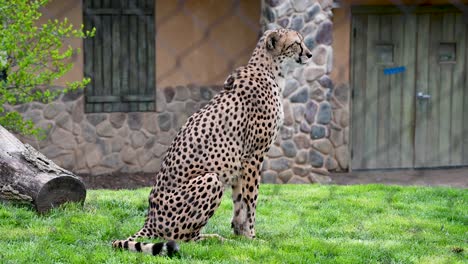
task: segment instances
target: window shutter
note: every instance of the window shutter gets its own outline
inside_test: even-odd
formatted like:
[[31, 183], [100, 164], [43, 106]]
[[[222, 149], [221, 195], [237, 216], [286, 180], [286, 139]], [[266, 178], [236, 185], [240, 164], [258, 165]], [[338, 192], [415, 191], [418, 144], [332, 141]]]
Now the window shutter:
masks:
[[85, 108], [86, 112], [145, 111], [153, 111], [155, 107], [155, 49], [154, 41], [155, 37], [154, 26], [154, 0], [148, 0], [84, 0], [84, 18], [85, 30], [89, 30], [95, 26], [97, 35], [84, 41], [85, 67], [85, 76], [93, 79], [86, 89], [86, 95]]

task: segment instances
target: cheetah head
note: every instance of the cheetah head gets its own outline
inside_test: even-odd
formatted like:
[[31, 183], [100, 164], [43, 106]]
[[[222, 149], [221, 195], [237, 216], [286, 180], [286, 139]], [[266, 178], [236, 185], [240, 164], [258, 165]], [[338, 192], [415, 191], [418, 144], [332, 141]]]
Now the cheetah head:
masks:
[[308, 60], [313, 55], [304, 43], [304, 39], [302, 35], [296, 31], [288, 29], [277, 29], [275, 30], [270, 30], [266, 31], [264, 35], [266, 38], [265, 43], [265, 47], [267, 51], [271, 54], [274, 59], [279, 59], [280, 62], [288, 58], [290, 58], [300, 64], [306, 64]]

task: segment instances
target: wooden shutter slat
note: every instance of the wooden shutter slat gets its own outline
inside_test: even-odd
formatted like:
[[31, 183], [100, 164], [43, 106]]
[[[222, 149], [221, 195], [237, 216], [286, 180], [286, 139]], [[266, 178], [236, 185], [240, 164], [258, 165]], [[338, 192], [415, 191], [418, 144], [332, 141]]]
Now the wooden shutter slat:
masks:
[[152, 102], [156, 99], [154, 97], [150, 97], [143, 95], [123, 95], [122, 97], [121, 95], [122, 101], [127, 102]]
[[86, 99], [87, 102], [90, 103], [104, 103], [115, 102], [119, 102], [121, 101], [121, 97], [119, 96], [87, 96]]
[[121, 15], [132, 16], [130, 15], [140, 16], [153, 15], [154, 11], [150, 9], [132, 8], [134, 9], [125, 9], [105, 8], [86, 8], [85, 10], [85, 14], [88, 15], [92, 15], [96, 16], [97, 15]]

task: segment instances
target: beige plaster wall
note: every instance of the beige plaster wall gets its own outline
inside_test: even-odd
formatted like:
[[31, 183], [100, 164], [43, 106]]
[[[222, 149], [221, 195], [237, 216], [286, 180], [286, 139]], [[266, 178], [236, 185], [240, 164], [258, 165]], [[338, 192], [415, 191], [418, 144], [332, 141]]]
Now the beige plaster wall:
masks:
[[[155, 10], [156, 32], [156, 87], [161, 88], [169, 86], [192, 84], [204, 85], [221, 84], [226, 76], [233, 69], [247, 62], [255, 46], [259, 31], [260, 0], [241, 0], [237, 5], [230, 0], [207, 0], [187, 1], [182, 6], [179, 1], [171, 0], [156, 0]], [[71, 23], [77, 27], [83, 23], [82, 1], [70, 0], [52, 0], [43, 10], [42, 22], [48, 19], [62, 19], [67, 17]], [[61, 86], [67, 81], [77, 80], [83, 78], [83, 53], [81, 52], [73, 58], [74, 66], [70, 72], [56, 83]], [[82, 41], [78, 39], [65, 40], [65, 44], [82, 49]]]

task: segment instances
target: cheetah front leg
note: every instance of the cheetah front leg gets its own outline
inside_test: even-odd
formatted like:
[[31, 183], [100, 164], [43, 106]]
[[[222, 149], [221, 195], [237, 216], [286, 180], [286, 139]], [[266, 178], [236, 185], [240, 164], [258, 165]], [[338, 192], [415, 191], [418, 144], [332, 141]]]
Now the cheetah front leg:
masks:
[[261, 163], [254, 159], [244, 163], [242, 173], [240, 178], [237, 182], [233, 184], [233, 188], [232, 197], [234, 205], [234, 213], [231, 225], [236, 235], [243, 235], [249, 238], [255, 238], [255, 216], [259, 182], [260, 180], [260, 174], [259, 174]]

